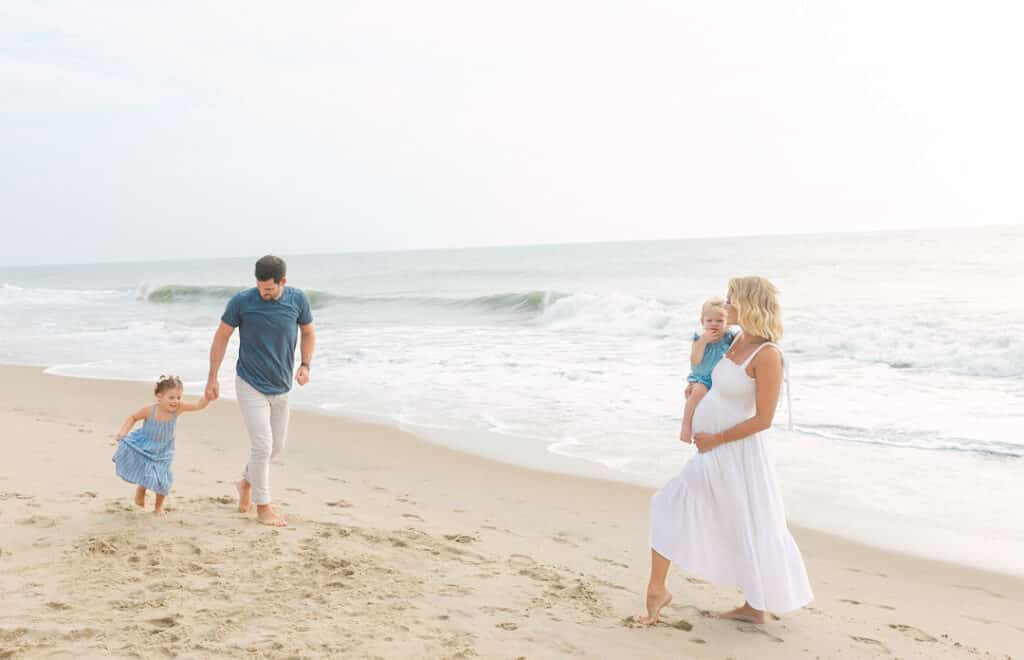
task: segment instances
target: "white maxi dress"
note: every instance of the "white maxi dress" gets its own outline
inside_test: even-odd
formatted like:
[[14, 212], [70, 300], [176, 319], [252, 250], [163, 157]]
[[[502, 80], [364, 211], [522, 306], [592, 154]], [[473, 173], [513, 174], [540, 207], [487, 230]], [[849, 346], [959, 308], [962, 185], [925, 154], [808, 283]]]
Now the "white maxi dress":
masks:
[[[800, 552], [787, 527], [784, 506], [769, 448], [761, 432], [693, 456], [673, 479], [653, 495], [651, 505], [651, 548], [686, 571], [715, 583], [739, 587], [753, 608], [778, 612], [796, 610], [814, 599]], [[712, 371], [712, 387], [693, 414], [694, 433], [719, 433], [752, 417], [756, 410], [755, 381], [745, 371], [755, 354], [772, 343], [764, 343], [739, 365], [724, 356]]]

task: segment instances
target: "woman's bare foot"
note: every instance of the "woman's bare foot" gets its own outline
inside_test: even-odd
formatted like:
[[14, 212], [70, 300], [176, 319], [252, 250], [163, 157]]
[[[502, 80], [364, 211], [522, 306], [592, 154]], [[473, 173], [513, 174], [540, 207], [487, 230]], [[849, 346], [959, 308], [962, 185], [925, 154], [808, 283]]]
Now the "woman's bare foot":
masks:
[[746, 602], [744, 605], [733, 610], [719, 614], [719, 618], [736, 620], [756, 624], [763, 624], [765, 619], [763, 611], [755, 609]]
[[257, 520], [262, 524], [275, 527], [283, 527], [287, 526], [287, 522], [275, 513], [271, 505], [257, 505]]
[[634, 621], [646, 625], [653, 625], [658, 622], [661, 609], [670, 604], [672, 600], [672, 593], [663, 588], [659, 591], [654, 591], [648, 590], [646, 598], [646, 602], [647, 616], [640, 615], [634, 616]]
[[141, 507], [145, 507], [145, 502], [146, 488], [138, 485], [136, 492], [134, 500], [136, 506]]
[[251, 495], [251, 484], [244, 479], [236, 482], [236, 489], [239, 495], [239, 503], [238, 510], [242, 513], [246, 513], [250, 510], [252, 502]]

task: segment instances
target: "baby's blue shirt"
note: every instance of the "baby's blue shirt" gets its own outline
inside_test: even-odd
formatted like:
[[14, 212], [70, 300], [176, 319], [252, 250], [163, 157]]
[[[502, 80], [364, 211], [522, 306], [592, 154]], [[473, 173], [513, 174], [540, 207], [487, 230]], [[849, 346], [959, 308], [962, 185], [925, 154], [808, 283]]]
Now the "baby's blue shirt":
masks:
[[[738, 333], [728, 328], [724, 333], [722, 339], [717, 342], [706, 345], [702, 360], [697, 366], [693, 367], [687, 381], [696, 383], [700, 382], [710, 389], [712, 385], [711, 373], [716, 365], [724, 356]], [[693, 341], [699, 340], [701, 335], [694, 332]]]

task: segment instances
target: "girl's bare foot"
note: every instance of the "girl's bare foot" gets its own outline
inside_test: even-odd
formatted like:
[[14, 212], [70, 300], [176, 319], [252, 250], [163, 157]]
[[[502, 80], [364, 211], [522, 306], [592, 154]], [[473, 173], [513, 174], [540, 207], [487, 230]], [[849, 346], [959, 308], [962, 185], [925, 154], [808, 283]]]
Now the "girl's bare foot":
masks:
[[158, 517], [159, 517], [167, 515], [166, 511], [163, 507], [159, 507], [154, 509], [154, 515]]
[[262, 524], [275, 527], [283, 527], [287, 526], [287, 522], [275, 513], [270, 504], [266, 505], [257, 505], [257, 520]]
[[719, 618], [736, 620], [756, 624], [763, 624], [765, 619], [763, 611], [755, 609], [746, 602], [744, 605], [733, 610], [719, 614]]
[[137, 487], [134, 501], [137, 507], [145, 507], [145, 501], [146, 489], [141, 486]]
[[156, 494], [155, 502], [154, 515], [159, 516], [157, 517], [166, 515], [164, 508], [165, 495]]
[[242, 513], [246, 513], [250, 510], [252, 502], [251, 497], [251, 484], [244, 479], [243, 479], [235, 483], [239, 496], [239, 503], [238, 510]]
[[672, 600], [672, 594], [667, 589], [663, 588], [659, 591], [648, 590], [646, 598], [646, 602], [647, 616], [640, 615], [634, 616], [634, 621], [646, 625], [653, 625], [658, 622], [661, 609], [670, 604]]

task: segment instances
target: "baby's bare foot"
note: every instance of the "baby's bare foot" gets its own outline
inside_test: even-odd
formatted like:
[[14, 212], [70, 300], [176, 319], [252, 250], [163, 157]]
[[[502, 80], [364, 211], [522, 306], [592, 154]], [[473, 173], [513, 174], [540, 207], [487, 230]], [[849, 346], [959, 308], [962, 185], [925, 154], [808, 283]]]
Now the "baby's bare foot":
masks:
[[243, 479], [235, 483], [239, 496], [239, 504], [238, 508], [239, 512], [244, 513], [248, 512], [250, 510], [252, 502], [251, 493], [251, 484], [244, 479]]

